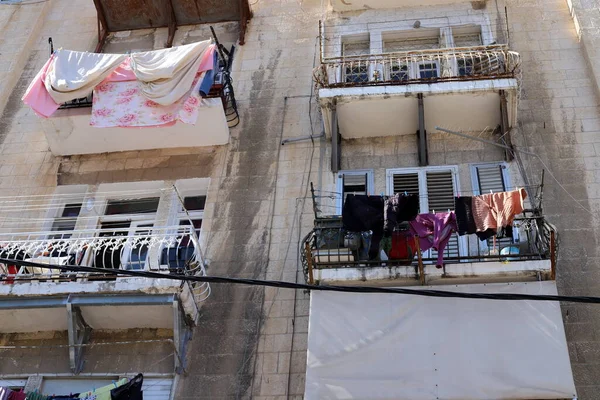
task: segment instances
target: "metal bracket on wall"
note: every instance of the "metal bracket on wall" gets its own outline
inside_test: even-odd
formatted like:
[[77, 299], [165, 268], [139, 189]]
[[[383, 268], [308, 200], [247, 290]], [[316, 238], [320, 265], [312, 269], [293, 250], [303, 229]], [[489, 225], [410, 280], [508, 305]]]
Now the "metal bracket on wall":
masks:
[[84, 348], [83, 344], [88, 344], [92, 329], [85, 321], [82, 315], [79, 307], [67, 302], [66, 306], [67, 310], [68, 326], [69, 354], [70, 367], [74, 375], [78, 375], [83, 369], [84, 360], [83, 357]]
[[418, 93], [418, 120], [419, 128], [417, 132], [418, 152], [419, 166], [428, 166], [428, 155], [427, 136], [425, 128], [425, 117], [423, 95], [422, 93]]

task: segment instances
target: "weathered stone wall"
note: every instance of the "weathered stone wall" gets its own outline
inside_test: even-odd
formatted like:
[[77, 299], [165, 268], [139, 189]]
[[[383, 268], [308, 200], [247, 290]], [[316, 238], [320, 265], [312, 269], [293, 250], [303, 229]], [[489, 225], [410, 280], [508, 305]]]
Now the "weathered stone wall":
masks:
[[[299, 271], [298, 243], [312, 227], [312, 205], [307, 198], [309, 181], [322, 190], [336, 191], [334, 177], [330, 170], [330, 145], [321, 139], [280, 146], [281, 139], [322, 133], [322, 126], [312, 87], [312, 69], [318, 61], [317, 46], [318, 20], [326, 15], [319, 0], [255, 1], [246, 45], [238, 48], [232, 73], [241, 114], [241, 125], [231, 130], [231, 144], [208, 149], [187, 148], [56, 158], [50, 154], [39, 119], [19, 101], [20, 97], [49, 54], [47, 39], [52, 36], [56, 47], [91, 51], [96, 41], [95, 9], [91, 0], [53, 0], [38, 4], [0, 7], [0, 188], [3, 196], [53, 193], [57, 184], [68, 184], [211, 177], [202, 236], [212, 275], [290, 280], [303, 279]], [[591, 216], [546, 175], [544, 211], [559, 228], [561, 240], [558, 283], [561, 293], [599, 295], [599, 284], [596, 218], [600, 197], [597, 148], [600, 144], [600, 113], [588, 48], [583, 48], [565, 0], [489, 0], [485, 9], [473, 10], [469, 2], [439, 8], [396, 10], [392, 13], [357, 12], [342, 16], [368, 22], [385, 14], [386, 21], [445, 17], [460, 21], [487, 14], [499, 43], [505, 41], [504, 7], [507, 6], [509, 44], [523, 56], [523, 89], [519, 112], [519, 127], [512, 132], [515, 142], [537, 152], [567, 190], [591, 212]], [[179, 381], [176, 399], [254, 398], [258, 399], [303, 398], [309, 296], [300, 291], [213, 284], [213, 293], [205, 305], [188, 352], [189, 373]], [[580, 399], [594, 399], [600, 396], [597, 378], [600, 374], [600, 320], [595, 307], [563, 305], [563, 312]], [[342, 168], [374, 168], [379, 176], [387, 168], [416, 165], [416, 140], [408, 138], [343, 141]], [[438, 165], [502, 160], [502, 151], [454, 138], [435, 137], [430, 135], [431, 164]], [[188, 43], [192, 37], [202, 38], [205, 28], [182, 28], [177, 32], [175, 43]], [[541, 165], [526, 157], [527, 168], [537, 182]], [[146, 32], [155, 44], [162, 41], [164, 31]], [[132, 367], [151, 365], [141, 356]], [[592, 41], [596, 31], [588, 29], [586, 34]], [[32, 357], [23, 353], [14, 353], [14, 357]], [[589, 7], [580, 7], [578, 13], [586, 13]]]

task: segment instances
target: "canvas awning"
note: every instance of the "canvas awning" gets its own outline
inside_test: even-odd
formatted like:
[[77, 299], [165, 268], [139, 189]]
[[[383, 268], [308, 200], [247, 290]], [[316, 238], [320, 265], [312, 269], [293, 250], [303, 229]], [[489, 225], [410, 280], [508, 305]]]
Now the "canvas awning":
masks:
[[[576, 395], [560, 308], [558, 302], [477, 300], [450, 298], [437, 298], [395, 294], [358, 294], [327, 292], [311, 292], [305, 399], [408, 399], [412, 400], [523, 399], [573, 399]], [[444, 290], [479, 293], [520, 293], [557, 295], [555, 281], [525, 283], [443, 286]]]

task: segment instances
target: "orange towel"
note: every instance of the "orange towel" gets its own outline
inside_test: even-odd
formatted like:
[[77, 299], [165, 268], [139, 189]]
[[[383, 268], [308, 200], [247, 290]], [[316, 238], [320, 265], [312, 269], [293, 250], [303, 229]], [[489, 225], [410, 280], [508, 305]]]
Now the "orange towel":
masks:
[[473, 214], [476, 226], [478, 232], [482, 232], [488, 229], [499, 229], [512, 224], [514, 217], [524, 211], [523, 202], [527, 195], [525, 189], [520, 189], [509, 192], [503, 192], [474, 196], [472, 199], [472, 204]]

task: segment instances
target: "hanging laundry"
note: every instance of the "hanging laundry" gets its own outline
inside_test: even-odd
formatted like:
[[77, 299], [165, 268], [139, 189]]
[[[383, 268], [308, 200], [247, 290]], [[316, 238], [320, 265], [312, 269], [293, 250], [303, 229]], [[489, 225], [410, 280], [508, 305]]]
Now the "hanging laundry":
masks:
[[143, 374], [139, 374], [131, 380], [129, 382], [118, 388], [111, 390], [111, 400], [143, 400], [143, 394], [142, 390], [143, 380]]
[[21, 391], [21, 392], [12, 391], [9, 395], [8, 398], [8, 400], [25, 400], [26, 398], [26, 393]]
[[144, 97], [138, 86], [138, 82], [134, 81], [116, 82], [105, 82], [95, 88], [94, 93], [90, 125], [94, 127], [147, 127], [172, 125], [178, 121], [189, 124], [195, 125], [198, 119], [198, 114], [203, 101], [200, 95], [199, 90], [201, 74], [193, 86], [183, 98], [168, 106], [161, 105]]
[[0, 387], [0, 400], [8, 400], [9, 395], [12, 393], [12, 390], [6, 387]]
[[398, 193], [385, 200], [384, 213], [384, 232], [389, 235], [396, 229], [398, 228], [398, 224], [402, 222], [414, 220], [419, 211], [419, 198], [415, 195], [410, 195], [406, 196]]
[[453, 211], [447, 213], [425, 214], [420, 214], [410, 223], [411, 232], [419, 237], [419, 244], [422, 251], [426, 251], [432, 248], [438, 252], [437, 268], [443, 268], [443, 253], [450, 239], [452, 233], [457, 230], [456, 217]]
[[206, 70], [212, 69], [214, 56], [212, 52], [206, 61], [205, 57], [211, 50], [214, 51], [214, 46], [211, 46], [211, 40], [205, 41], [153, 51], [135, 53], [131, 54], [131, 66], [140, 84], [140, 89], [145, 97], [161, 105], [168, 105], [172, 104], [184, 96], [192, 86], [198, 72], [203, 72], [199, 69], [203, 63], [208, 63]]
[[75, 99], [87, 97], [93, 90], [95, 86], [99, 84], [119, 66], [128, 56], [124, 54], [115, 54], [95, 53], [64, 50], [57, 50], [54, 55], [54, 62], [51, 63], [46, 73], [45, 84], [46, 89], [55, 102], [61, 104]]
[[213, 59], [212, 61], [213, 65], [212, 69], [208, 69], [203, 79], [199, 88], [199, 92], [202, 98], [207, 97], [213, 84], [214, 84], [216, 72], [218, 71], [218, 55], [216, 51], [213, 51]]
[[82, 393], [79, 395], [79, 399], [88, 400], [111, 400], [111, 390], [119, 387], [129, 382], [126, 378], [122, 379], [109, 385], [104, 386], [98, 389], [88, 392]]
[[48, 400], [48, 396], [37, 392], [28, 392], [26, 396], [26, 400]]
[[455, 212], [457, 223], [457, 231], [459, 235], [474, 234], [476, 233], [477, 229], [472, 209], [472, 197], [467, 196], [465, 197], [455, 197], [454, 201], [455, 203]]
[[384, 201], [382, 196], [372, 196], [347, 194], [342, 212], [342, 221], [345, 229], [352, 232], [363, 232], [372, 231], [372, 235], [369, 250], [369, 258], [373, 259], [378, 256], [380, 242], [383, 235], [384, 211]]
[[[58, 109], [59, 105], [75, 99], [87, 97], [98, 86], [112, 82], [134, 82], [136, 85], [122, 87], [121, 93], [136, 89], [152, 105], [169, 106], [189, 98], [190, 91], [198, 82], [198, 74], [215, 69], [216, 46], [209, 40], [192, 44], [154, 51], [135, 53], [130, 56], [121, 54], [104, 54], [59, 50], [54, 53], [33, 80], [22, 99], [27, 104], [40, 116], [49, 117]], [[213, 76], [200, 81], [200, 87], [193, 90], [211, 90]]]
[[488, 194], [473, 197], [472, 202], [472, 207], [473, 215], [478, 232], [484, 232], [489, 229], [495, 230], [497, 235], [503, 235], [503, 229], [512, 224], [515, 216], [521, 213], [524, 209], [524, 200], [527, 196], [526, 190], [522, 189], [513, 191]]
[[52, 55], [35, 77], [27, 89], [22, 99], [25, 105], [29, 105], [36, 114], [41, 117], [50, 117], [60, 106], [50, 95], [45, 86], [44, 80], [45, 81], [48, 68], [54, 61], [54, 55]]

